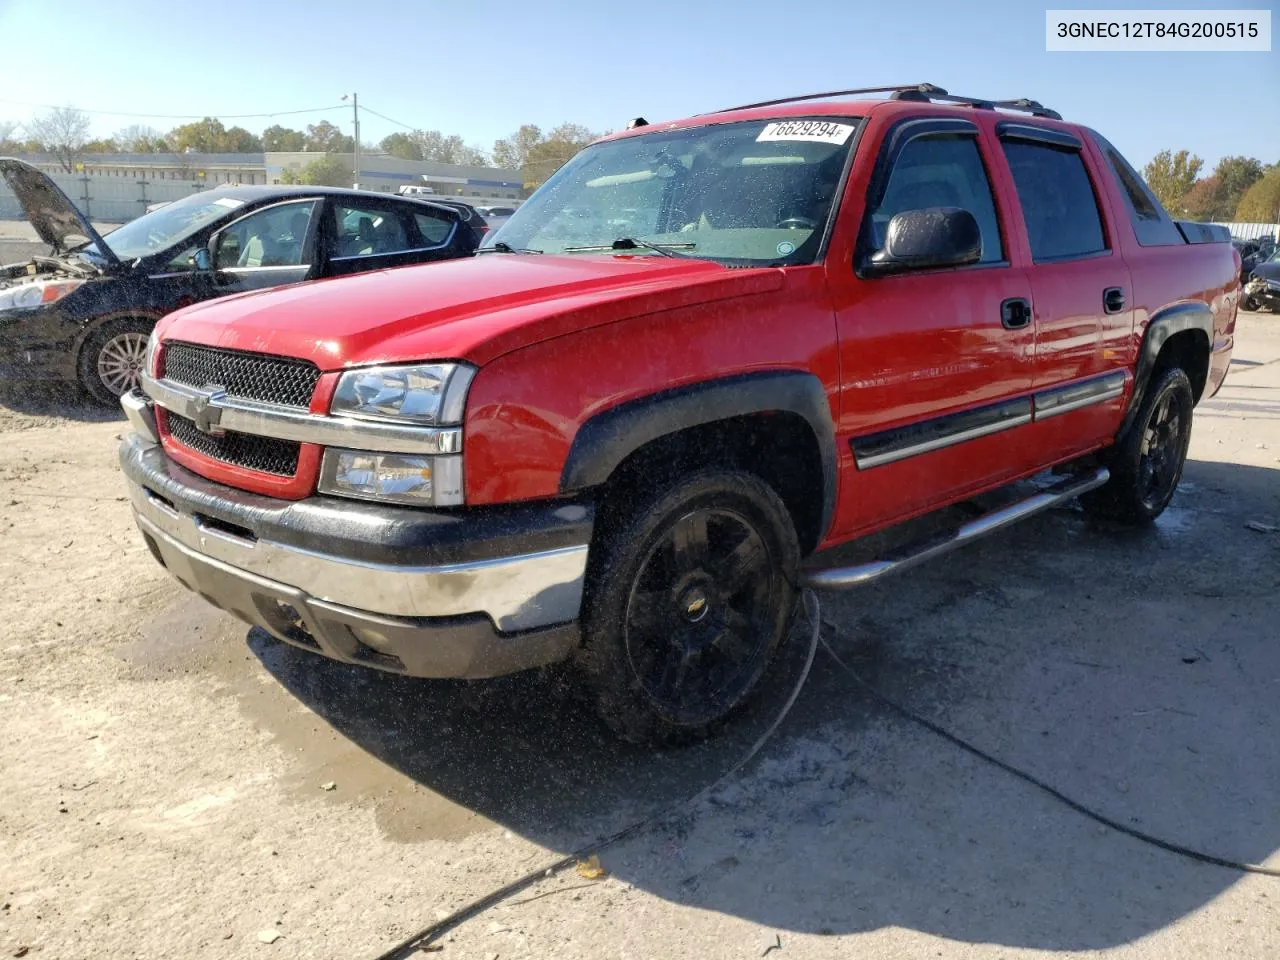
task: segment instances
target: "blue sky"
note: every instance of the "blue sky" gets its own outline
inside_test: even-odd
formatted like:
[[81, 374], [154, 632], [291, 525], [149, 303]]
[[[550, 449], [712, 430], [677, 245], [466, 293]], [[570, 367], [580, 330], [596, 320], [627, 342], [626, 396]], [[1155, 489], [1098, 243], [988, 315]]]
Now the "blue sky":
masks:
[[[144, 3], [52, 4], [47, 0], [0, 0], [0, 119], [25, 120], [39, 110], [27, 104], [71, 104], [88, 110], [220, 116], [334, 106], [329, 112], [227, 121], [258, 131], [275, 121], [299, 128], [327, 117], [350, 133], [351, 111], [339, 103], [341, 93], [356, 90], [363, 105], [412, 127], [443, 130], [486, 148], [527, 121], [548, 128], [567, 119], [598, 130], [621, 127], [629, 117], [673, 118], [738, 103], [809, 91], [926, 80], [967, 95], [997, 98], [1029, 96], [1101, 131], [1140, 167], [1161, 147], [1187, 147], [1211, 163], [1229, 153], [1280, 161], [1280, 53], [1049, 53], [1044, 50], [1044, 7], [1066, 8], [1068, 4], [938, 2], [862, 4], [850, 0], [604, 3], [600, 2], [484, 3], [219, 0], [216, 4]], [[104, 136], [134, 121], [166, 129], [184, 120], [95, 114], [93, 133]], [[376, 141], [399, 127], [362, 110], [362, 139]], [[1211, 6], [1163, 0], [1162, 8]]]

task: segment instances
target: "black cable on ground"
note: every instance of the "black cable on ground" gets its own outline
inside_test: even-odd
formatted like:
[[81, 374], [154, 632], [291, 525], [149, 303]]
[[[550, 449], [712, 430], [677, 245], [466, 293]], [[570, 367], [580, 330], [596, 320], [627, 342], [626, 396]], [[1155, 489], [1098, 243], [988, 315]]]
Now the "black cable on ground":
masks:
[[821, 619], [818, 601], [811, 591], [805, 590], [803, 597], [806, 618], [812, 627], [805, 661], [801, 672], [786, 701], [770, 725], [739, 759], [712, 782], [693, 796], [670, 805], [610, 835], [599, 838], [560, 859], [545, 865], [509, 883], [458, 909], [448, 916], [413, 934], [395, 946], [377, 956], [374, 960], [403, 960], [416, 951], [425, 947], [445, 933], [523, 890], [572, 866], [589, 855], [616, 845], [695, 807], [750, 762], [773, 736], [794, 705], [808, 678], [820, 640]]
[[[1073, 810], [1096, 822], [1142, 842], [1195, 861], [1248, 873], [1280, 878], [1280, 869], [1261, 865], [1236, 861], [1199, 851], [1152, 835], [1119, 822], [1084, 805], [1043, 781], [991, 755], [885, 695], [864, 679], [838, 656], [825, 639], [820, 639], [825, 651], [845, 674], [876, 700], [904, 718], [916, 724], [974, 756], [1039, 789]], [[823, 622], [825, 626], [839, 636], [840, 630], [829, 622]]]
[[1280, 869], [1232, 860], [1206, 853], [1142, 832], [1095, 811], [1034, 776], [996, 758], [880, 692], [841, 659], [821, 635], [821, 627], [825, 625], [838, 636], [842, 633], [835, 625], [821, 620], [819, 603], [813, 591], [806, 588], [802, 597], [806, 617], [812, 628], [805, 662], [799, 677], [781, 710], [765, 731], [738, 761], [696, 794], [663, 809], [612, 834], [596, 840], [469, 903], [377, 956], [374, 960], [403, 960], [454, 928], [521, 891], [564, 870], [593, 853], [598, 853], [693, 808], [751, 761], [769, 741], [793, 707], [809, 675], [819, 643], [837, 666], [858, 686], [894, 712], [978, 758], [1035, 787], [1087, 818], [1132, 838], [1190, 860], [1247, 873], [1280, 878]]

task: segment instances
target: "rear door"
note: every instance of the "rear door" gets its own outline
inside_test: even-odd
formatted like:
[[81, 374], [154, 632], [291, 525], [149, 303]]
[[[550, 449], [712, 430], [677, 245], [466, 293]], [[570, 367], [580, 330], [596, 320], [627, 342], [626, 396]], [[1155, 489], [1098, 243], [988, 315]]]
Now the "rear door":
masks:
[[1035, 365], [1034, 376], [1036, 428], [1029, 433], [1036, 459], [1043, 465], [1097, 445], [1114, 432], [1127, 380], [1125, 370], [1131, 351], [1133, 316], [1130, 274], [1104, 210], [1093, 159], [1073, 132], [1016, 121], [1004, 121], [996, 129], [1015, 189], [1025, 230], [1035, 324]]
[[453, 245], [457, 232], [458, 217], [450, 211], [421, 204], [398, 203], [387, 200], [342, 197], [330, 199], [323, 233], [328, 275], [337, 276], [455, 257]]
[[[854, 264], [829, 262], [827, 278], [835, 300], [842, 378], [842, 397], [839, 432], [847, 451], [835, 534], [848, 534], [926, 511], [977, 487], [991, 485], [1015, 470], [1010, 451], [1019, 443], [1011, 434], [1029, 424], [1034, 332], [1029, 316], [1018, 308], [1031, 300], [1030, 284], [1024, 272], [1010, 263], [1007, 212], [998, 205], [989, 174], [992, 143], [982, 139], [977, 123], [959, 118], [912, 118], [890, 125], [882, 138], [872, 174]], [[981, 262], [960, 268], [912, 270], [889, 276], [859, 277], [860, 266], [881, 246], [888, 222], [897, 212], [941, 206], [962, 207], [976, 216], [983, 237]]]

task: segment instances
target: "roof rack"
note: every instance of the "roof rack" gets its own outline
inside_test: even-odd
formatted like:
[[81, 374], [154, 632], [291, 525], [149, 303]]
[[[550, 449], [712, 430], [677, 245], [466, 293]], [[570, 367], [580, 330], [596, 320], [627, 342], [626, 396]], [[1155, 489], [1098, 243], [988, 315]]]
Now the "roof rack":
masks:
[[949, 94], [947, 90], [931, 83], [909, 84], [849, 89], [793, 96], [741, 105], [715, 112], [728, 112], [812, 100], [825, 99], [862, 94], [889, 93], [890, 99], [918, 102], [931, 102], [935, 101], [969, 106], [978, 109], [999, 109], [1031, 113], [1035, 116], [1061, 120], [1061, 115], [1036, 101], [1025, 98], [995, 101], [965, 97]]
[[1037, 101], [1026, 98], [1018, 98], [1020, 99], [995, 101], [995, 106], [1001, 109], [1021, 111], [1030, 113], [1034, 116], [1057, 120], [1063, 119], [1060, 113], [1044, 106]]

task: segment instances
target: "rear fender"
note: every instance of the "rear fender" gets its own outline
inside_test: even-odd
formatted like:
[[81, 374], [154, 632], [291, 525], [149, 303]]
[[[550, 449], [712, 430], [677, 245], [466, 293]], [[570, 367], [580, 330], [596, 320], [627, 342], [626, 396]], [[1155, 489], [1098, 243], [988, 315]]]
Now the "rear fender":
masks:
[[1206, 356], [1213, 341], [1214, 322], [1212, 312], [1207, 304], [1199, 302], [1188, 302], [1171, 305], [1157, 312], [1147, 324], [1139, 354], [1135, 375], [1134, 387], [1126, 413], [1116, 436], [1123, 436], [1135, 418], [1146, 388], [1156, 368], [1159, 356], [1164, 346], [1173, 336], [1189, 331], [1199, 331], [1204, 335]]

